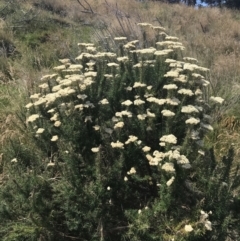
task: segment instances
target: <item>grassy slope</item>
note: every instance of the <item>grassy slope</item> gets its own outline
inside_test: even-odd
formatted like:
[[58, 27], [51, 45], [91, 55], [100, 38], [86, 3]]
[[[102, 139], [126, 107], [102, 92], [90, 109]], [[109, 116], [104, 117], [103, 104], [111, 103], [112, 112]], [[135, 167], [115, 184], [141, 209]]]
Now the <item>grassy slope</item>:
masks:
[[[208, 8], [196, 9], [180, 5], [172, 5], [156, 2], [147, 2], [143, 3], [125, 0], [116, 1], [112, 0], [104, 1], [88, 0], [89, 5], [85, 3], [81, 6], [77, 1], [49, 0], [27, 0], [23, 1], [16, 1], [12, 4], [4, 1], [0, 2], [0, 17], [5, 19], [0, 22], [0, 38], [4, 44], [1, 49], [6, 50], [5, 46], [14, 46], [14, 50], [0, 56], [0, 79], [5, 83], [12, 79], [11, 83], [1, 87], [1, 120], [5, 135], [8, 129], [15, 129], [11, 125], [5, 126], [6, 115], [10, 118], [16, 109], [16, 103], [23, 103], [23, 98], [16, 91], [23, 93], [33, 92], [40, 76], [48, 72], [51, 67], [57, 64], [57, 58], [73, 58], [77, 55], [77, 43], [83, 41], [94, 41], [104, 44], [106, 35], [112, 37], [126, 35], [132, 40], [139, 34], [136, 22], [149, 22], [166, 27], [168, 33], [179, 38], [186, 48], [186, 56], [195, 57], [199, 60], [200, 64], [211, 69], [212, 94], [216, 96], [221, 96], [227, 100], [216, 115], [220, 127], [209, 138], [223, 155], [231, 143], [235, 144], [237, 156], [240, 155], [240, 138], [238, 134], [240, 119], [238, 97], [240, 89], [240, 23], [239, 12], [222, 9]], [[9, 95], [16, 97], [6, 102], [6, 98], [9, 99]], [[6, 95], [5, 87], [10, 91]]]

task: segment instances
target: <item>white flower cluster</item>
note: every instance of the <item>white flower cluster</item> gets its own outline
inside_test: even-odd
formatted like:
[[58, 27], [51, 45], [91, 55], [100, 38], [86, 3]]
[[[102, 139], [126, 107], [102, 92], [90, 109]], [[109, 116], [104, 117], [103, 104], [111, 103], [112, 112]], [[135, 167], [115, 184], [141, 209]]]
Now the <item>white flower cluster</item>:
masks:
[[[204, 92], [209, 83], [204, 77], [208, 70], [197, 65], [197, 60], [189, 57], [177, 60], [171, 58], [185, 48], [176, 37], [167, 35], [164, 28], [145, 23], [139, 23], [140, 28], [151, 28], [163, 41], [157, 41], [155, 48], [139, 48], [138, 40], [127, 42], [127, 37], [118, 37], [114, 39], [116, 43], [121, 45], [124, 55], [119, 56], [115, 53], [107, 52], [99, 53], [92, 43], [80, 43], [81, 54], [75, 59], [78, 63], [72, 64], [69, 59], [60, 59], [61, 65], [54, 68], [56, 74], [43, 76], [39, 87], [41, 92], [30, 96], [31, 101], [26, 106], [30, 113], [27, 119], [28, 125], [39, 124], [45, 117], [35, 111], [42, 109], [46, 109], [48, 122], [55, 131], [37, 125], [35, 133], [40, 138], [44, 137], [47, 132], [51, 133], [50, 144], [55, 145], [61, 145], [61, 131], [66, 123], [61, 119], [67, 116], [69, 120], [75, 113], [79, 114], [81, 125], [87, 127], [90, 134], [95, 135], [105, 141], [98, 143], [94, 142], [88, 150], [92, 153], [91, 158], [101, 158], [106, 148], [108, 152], [117, 153], [121, 158], [135, 151], [140, 153], [131, 164], [125, 163], [130, 169], [121, 180], [126, 182], [137, 176], [137, 171], [142, 174], [138, 164], [142, 156], [151, 169], [168, 176], [168, 180], [163, 185], [170, 188], [176, 182], [179, 168], [186, 169], [192, 168], [189, 155], [185, 155], [181, 148], [175, 145], [183, 145], [184, 134], [189, 143], [201, 141], [203, 131], [212, 130], [209, 119], [204, 111]], [[156, 74], [162, 77], [161, 81], [150, 76], [144, 77], [148, 69], [153, 70], [160, 62], [167, 70], [165, 74]], [[200, 219], [206, 229], [211, 230], [211, 223], [208, 219], [208, 214], [202, 211]], [[124, 69], [128, 69], [131, 64], [134, 78], [125, 79]], [[211, 101], [216, 104], [221, 104], [224, 100], [219, 97], [210, 97]], [[153, 141], [160, 140], [158, 150], [153, 150]], [[185, 232], [192, 232], [194, 228], [190, 225], [185, 225]], [[181, 125], [179, 129], [182, 136], [178, 137], [178, 129], [171, 133], [171, 125], [176, 129]], [[196, 150], [197, 156], [202, 155], [200, 150]], [[149, 184], [153, 185], [153, 181], [149, 179]], [[104, 149], [99, 147], [104, 144]], [[116, 95], [120, 97], [116, 101]], [[107, 187], [108, 192], [112, 189]]]

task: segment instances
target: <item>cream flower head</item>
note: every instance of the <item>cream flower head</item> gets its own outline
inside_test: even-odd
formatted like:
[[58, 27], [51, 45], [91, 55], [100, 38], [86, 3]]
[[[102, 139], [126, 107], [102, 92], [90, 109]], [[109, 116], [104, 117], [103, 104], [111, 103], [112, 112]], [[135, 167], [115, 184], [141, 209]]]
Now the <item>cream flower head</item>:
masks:
[[123, 102], [120, 104], [127, 106], [129, 106], [133, 104], [133, 102], [129, 100], [127, 100]]
[[176, 136], [172, 135], [174, 134], [168, 134], [170, 135], [165, 135], [160, 138], [160, 141], [172, 144], [176, 144], [177, 143], [177, 139]]
[[165, 170], [167, 172], [175, 172], [174, 164], [169, 162], [166, 162], [166, 163], [162, 165], [161, 169]]
[[54, 135], [53, 137], [52, 135], [51, 141], [54, 142], [58, 140], [58, 135]]
[[191, 91], [193, 90], [183, 88], [177, 91], [179, 92], [177, 93], [190, 96], [192, 96], [195, 94]]
[[184, 230], [187, 232], [192, 232], [193, 230], [192, 226], [190, 225], [185, 225]]
[[169, 110], [164, 109], [164, 110], [161, 111], [162, 115], [168, 117], [176, 116], [175, 115], [175, 113]]
[[138, 137], [134, 136], [135, 135], [130, 135], [129, 138], [125, 143], [126, 144], [130, 144], [128, 143], [134, 142], [138, 140]]
[[123, 128], [124, 124], [124, 122], [118, 122], [114, 125], [114, 129], [118, 129], [119, 127], [119, 129]]
[[27, 124], [29, 122], [34, 122], [35, 121], [40, 117], [39, 114], [32, 114], [34, 115], [29, 116], [27, 120]]
[[136, 99], [135, 101], [134, 99], [134, 105], [138, 105], [137, 106], [141, 105], [145, 103], [146, 102], [140, 99]]
[[198, 109], [194, 106], [192, 105], [188, 105], [186, 106], [182, 106], [181, 112], [184, 113], [199, 113]]
[[142, 148], [143, 152], [149, 152], [151, 149], [151, 147], [147, 146], [145, 146]]
[[187, 124], [194, 125], [198, 125], [196, 124], [200, 123], [200, 119], [198, 118], [191, 117], [184, 122]]
[[178, 88], [176, 84], [166, 84], [168, 85], [164, 85], [163, 88], [164, 89], [170, 90], [177, 89]]
[[216, 97], [212, 96], [211, 95], [210, 100], [214, 102], [214, 103], [221, 104], [224, 102], [224, 99], [220, 97]]
[[91, 150], [94, 154], [95, 153], [99, 152], [100, 148], [98, 147], [95, 147], [91, 148]]
[[124, 144], [122, 142], [118, 141], [116, 142], [111, 142], [112, 149], [113, 148], [125, 149], [124, 148]]
[[37, 129], [36, 134], [41, 134], [46, 130], [43, 128], [38, 128], [38, 131]]

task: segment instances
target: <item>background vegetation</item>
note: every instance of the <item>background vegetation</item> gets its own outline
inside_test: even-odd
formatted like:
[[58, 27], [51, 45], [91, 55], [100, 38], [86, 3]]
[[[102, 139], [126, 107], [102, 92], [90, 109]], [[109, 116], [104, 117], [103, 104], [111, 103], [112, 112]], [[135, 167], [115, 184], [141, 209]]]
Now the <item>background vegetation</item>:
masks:
[[[169, 5], [165, 3], [157, 2], [116, 1], [58, 1], [31, 0], [27, 1], [0, 1], [0, 28], [0, 75], [1, 83], [0, 87], [1, 161], [1, 218], [6, 225], [2, 224], [0, 230], [3, 240], [126, 240], [172, 240], [176, 237], [180, 240], [237, 240], [239, 233], [236, 223], [239, 218], [239, 190], [237, 178], [239, 150], [239, 121], [238, 104], [240, 73], [239, 59], [240, 43], [240, 20], [238, 11], [218, 8], [203, 8], [197, 9], [181, 5]], [[183, 54], [198, 59], [200, 65], [212, 69], [207, 76], [211, 85], [207, 96], [222, 96], [225, 100], [224, 104], [212, 110], [214, 131], [205, 136], [208, 163], [196, 166], [191, 174], [186, 174], [191, 181], [190, 190], [180, 184], [176, 185], [170, 193], [164, 188], [159, 195], [166, 198], [158, 203], [155, 198], [145, 195], [144, 204], [150, 203], [151, 211], [140, 216], [138, 212], [139, 207], [131, 206], [129, 200], [140, 197], [137, 191], [132, 197], [124, 182], [121, 187], [126, 193], [119, 194], [124, 207], [128, 206], [129, 211], [123, 215], [120, 204], [112, 208], [107, 204], [102, 208], [102, 201], [110, 199], [107, 190], [109, 182], [105, 180], [98, 181], [94, 186], [91, 178], [97, 180], [99, 171], [109, 175], [111, 184], [121, 167], [107, 163], [107, 171], [94, 163], [94, 168], [88, 168], [81, 178], [76, 178], [77, 173], [70, 173], [77, 167], [75, 162], [79, 162], [78, 152], [73, 151], [71, 159], [61, 152], [61, 162], [69, 163], [68, 168], [47, 166], [48, 162], [55, 162], [55, 152], [60, 148], [53, 145], [54, 151], [50, 149], [33, 136], [33, 130], [26, 128], [26, 110], [24, 106], [29, 102], [29, 96], [37, 91], [42, 76], [51, 72], [52, 68], [58, 64], [58, 59], [68, 58], [75, 64], [78, 51], [77, 42], [94, 42], [100, 51], [118, 51], [118, 45], [113, 41], [114, 37], [125, 36], [130, 40], [139, 39], [142, 44], [145, 39], [136, 23], [147, 22], [164, 27], [169, 35], [177, 36], [186, 48]], [[184, 230], [184, 225], [190, 224], [196, 228], [199, 221], [198, 216], [201, 209], [207, 212], [212, 211], [213, 232], [202, 229], [197, 229], [189, 235]], [[132, 186], [141, 183], [143, 190], [148, 190], [149, 184], [145, 183], [142, 175], [139, 180], [133, 178]], [[188, 202], [177, 195], [177, 190], [183, 188], [188, 200], [192, 194], [194, 198]], [[66, 124], [66, 132], [62, 133], [66, 141], [76, 137], [68, 136], [73, 126]], [[154, 41], [154, 34], [149, 32], [147, 45], [151, 46]], [[72, 148], [71, 142], [64, 141], [64, 148]], [[162, 176], [161, 181], [166, 184], [168, 176]], [[101, 218], [108, 213], [109, 223]], [[116, 195], [112, 197], [115, 203], [120, 197]], [[179, 201], [179, 209], [171, 208]], [[185, 216], [181, 222], [175, 216]], [[15, 156], [20, 161], [16, 166], [14, 160]], [[227, 192], [221, 184], [226, 182]], [[163, 225], [158, 226], [156, 220], [160, 220]], [[91, 134], [92, 142], [96, 141], [95, 136]], [[93, 199], [93, 193], [98, 193], [97, 197]], [[55, 182], [59, 177], [63, 182]], [[133, 225], [126, 228], [128, 222]], [[86, 183], [81, 188], [79, 183]], [[141, 198], [136, 203], [143, 203]], [[191, 189], [194, 183], [196, 190]], [[83, 209], [78, 205], [86, 205]], [[87, 195], [81, 197], [82, 192]], [[80, 221], [77, 217], [84, 217]], [[115, 98], [124, 98], [116, 95]], [[62, 206], [63, 199], [66, 205]], [[63, 223], [58, 221], [66, 219]], [[43, 110], [42, 115], [47, 115]]]

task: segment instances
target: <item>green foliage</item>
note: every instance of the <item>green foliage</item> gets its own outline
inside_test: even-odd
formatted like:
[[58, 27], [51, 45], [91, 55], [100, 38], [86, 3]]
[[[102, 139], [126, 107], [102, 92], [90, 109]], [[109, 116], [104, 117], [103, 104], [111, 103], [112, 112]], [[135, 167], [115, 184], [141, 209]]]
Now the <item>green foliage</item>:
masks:
[[[240, 186], [237, 176], [233, 183], [229, 176], [233, 153], [229, 150], [229, 156], [223, 159], [223, 163], [217, 164], [211, 151], [204, 147], [203, 138], [206, 132], [211, 131], [210, 118], [211, 108], [223, 101], [219, 97], [208, 97], [208, 70], [197, 65], [197, 60], [190, 58], [182, 58], [183, 45], [173, 36], [162, 35], [164, 39], [158, 39], [163, 29], [145, 23], [140, 25], [143, 34], [144, 44], [137, 41], [126, 42], [126, 38], [115, 38], [116, 44], [120, 49], [115, 52], [100, 52], [91, 44], [79, 43], [81, 53], [72, 63], [70, 59], [60, 59], [61, 65], [54, 68], [56, 74], [42, 76], [39, 93], [30, 96], [30, 102], [26, 106], [26, 111], [20, 115], [23, 121], [22, 129], [25, 137], [11, 140], [3, 155], [3, 167], [7, 177], [4, 181], [0, 190], [0, 219], [4, 221], [0, 231], [6, 240], [22, 239], [27, 240], [107, 240], [220, 240], [226, 237], [230, 228], [235, 232], [239, 231], [235, 222], [240, 217], [235, 213], [237, 200], [233, 199], [233, 190]], [[158, 42], [148, 48], [142, 46], [151, 46], [146, 40], [148, 31], [152, 31]]]

